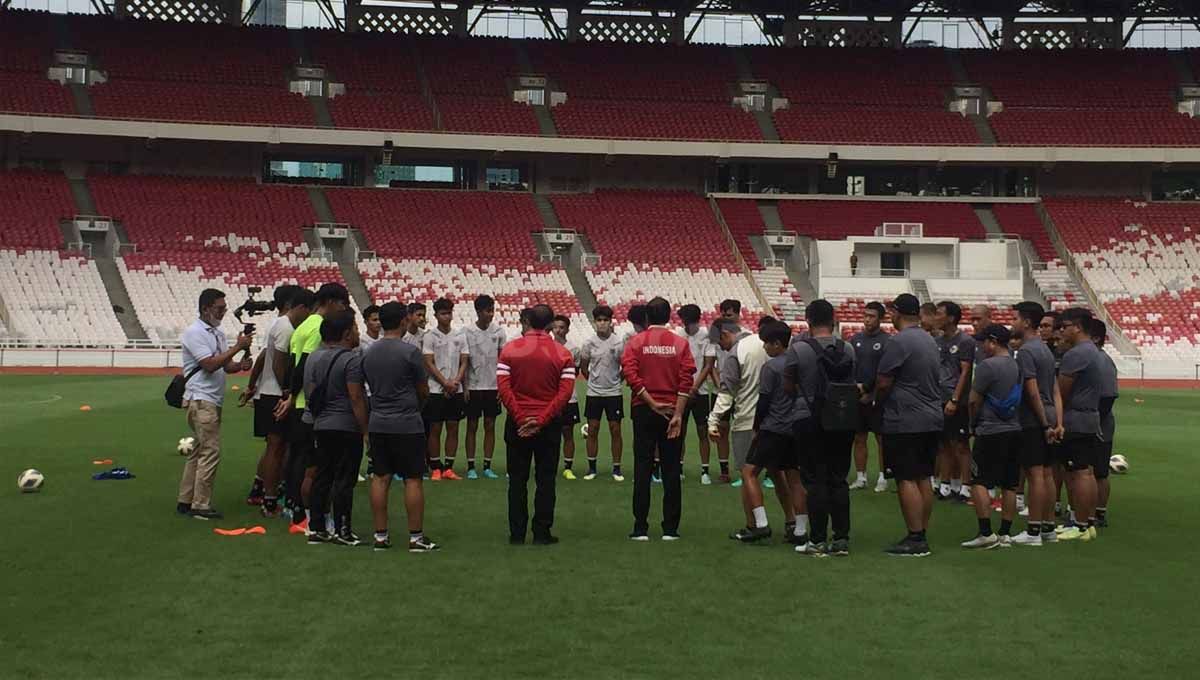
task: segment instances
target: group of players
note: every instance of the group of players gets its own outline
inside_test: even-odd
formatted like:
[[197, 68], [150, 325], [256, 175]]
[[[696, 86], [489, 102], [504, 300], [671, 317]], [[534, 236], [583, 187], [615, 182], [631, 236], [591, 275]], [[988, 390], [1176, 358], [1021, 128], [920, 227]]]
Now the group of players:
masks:
[[[849, 555], [850, 489], [866, 488], [867, 436], [874, 431], [882, 470], [874, 489], [883, 492], [894, 477], [908, 534], [886, 552], [910, 557], [930, 554], [926, 532], [935, 497], [973, 503], [979, 522], [979, 534], [962, 544], [968, 549], [1040, 545], [1057, 540], [1094, 540], [1105, 521], [1117, 370], [1102, 348], [1106, 328], [1085, 309], [1045, 312], [1038, 303], [1020, 302], [1012, 328], [990, 323], [988, 308], [974, 309], [974, 334], [961, 331], [962, 311], [953, 301], [923, 305], [912, 295], [900, 295], [887, 306], [873, 301], [863, 313], [863, 331], [842, 341], [832, 304], [816, 299], [806, 308], [807, 333], [795, 336], [788, 324], [763, 316], [755, 334], [741, 327], [739, 301], [725, 300], [719, 317], [706, 329], [696, 304], [675, 309], [693, 375], [684, 388], [681, 439], [690, 419], [700, 432], [701, 484], [711, 484], [710, 441], [718, 448], [719, 480], [739, 487], [746, 523], [730, 537], [748, 543], [771, 537], [762, 489], [773, 488], [783, 510], [786, 539], [798, 553], [816, 557]], [[488, 295], [475, 299], [476, 321], [463, 328], [452, 328], [453, 302], [441, 298], [433, 304], [435, 325], [428, 329], [424, 304], [392, 302], [364, 309], [362, 335], [345, 287], [331, 283], [314, 292], [287, 285], [274, 291], [278, 311], [240, 404], [254, 398], [254, 434], [267, 439], [249, 499], [268, 518], [285, 512], [310, 543], [361, 544], [350, 519], [365, 434], [370, 446], [368, 471], [376, 550], [389, 549], [388, 496], [392, 480], [403, 480], [410, 552], [437, 550], [423, 530], [423, 479], [455, 481], [460, 420], [466, 419], [466, 477], [494, 479], [495, 423], [502, 410], [496, 374], [507, 333], [494, 323], [495, 303]], [[632, 337], [653, 327], [642, 304], [628, 310], [633, 333], [617, 333], [611, 307], [597, 306], [591, 315], [597, 332], [578, 348], [567, 340], [571, 320], [557, 315], [545, 330], [571, 354], [570, 400], [553, 427], [561, 428], [562, 477], [574, 481], [575, 427], [581, 420], [573, 383], [576, 376], [586, 381], [586, 480], [596, 479], [601, 420], [608, 423], [613, 480], [622, 482], [623, 356]], [[1073, 516], [1060, 528], [1056, 513], [1065, 483]], [[990, 490], [1000, 492], [1000, 531], [992, 530]], [[1018, 510], [1029, 515], [1025, 531], [1011, 536]], [[481, 420], [483, 465], [476, 470], [476, 450]], [[663, 467], [655, 449], [654, 482], [662, 482]], [[521, 312], [522, 334], [529, 332], [530, 309]], [[678, 539], [678, 517], [663, 536]], [[895, 334], [882, 328], [889, 315]], [[630, 538], [646, 540], [637, 526]]]

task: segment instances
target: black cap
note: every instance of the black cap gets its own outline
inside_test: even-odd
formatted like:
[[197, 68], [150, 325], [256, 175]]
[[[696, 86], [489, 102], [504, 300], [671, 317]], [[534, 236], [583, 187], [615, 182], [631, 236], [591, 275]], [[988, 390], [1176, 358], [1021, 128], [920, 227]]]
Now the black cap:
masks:
[[1011, 337], [1009, 329], [1002, 325], [998, 324], [991, 324], [984, 328], [980, 334], [975, 336], [975, 339], [980, 342], [987, 340], [992, 340], [1002, 345], [1007, 345]]
[[920, 301], [912, 294], [905, 293], [896, 297], [889, 306], [904, 316], [917, 316], [920, 312]]

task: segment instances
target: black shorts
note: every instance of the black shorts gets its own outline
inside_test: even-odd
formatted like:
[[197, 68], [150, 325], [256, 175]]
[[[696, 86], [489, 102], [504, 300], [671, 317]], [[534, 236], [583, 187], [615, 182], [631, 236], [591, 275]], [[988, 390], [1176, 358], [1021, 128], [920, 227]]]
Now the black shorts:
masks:
[[271, 434], [287, 436], [288, 428], [287, 421], [277, 421], [274, 416], [274, 410], [282, 398], [278, 396], [264, 395], [254, 399], [253, 432], [254, 436], [264, 438]]
[[1110, 463], [1113, 451], [1113, 441], [1101, 441], [1097, 447], [1097, 454], [1093, 462], [1093, 473], [1096, 479], [1108, 479], [1111, 470]]
[[858, 433], [863, 434], [871, 432], [879, 433], [882, 411], [860, 402], [859, 408], [860, 418]]
[[686, 406], [683, 419], [685, 429], [688, 418], [694, 422], [697, 429], [701, 436], [706, 436], [708, 426], [707, 422], [716, 398], [710, 394], [697, 394], [695, 398], [690, 400]]
[[1019, 460], [1021, 467], [1026, 470], [1036, 466], [1050, 466], [1054, 464], [1053, 452], [1051, 447], [1046, 441], [1046, 431], [1039, 427], [1023, 428], [1021, 432], [1021, 444]]
[[970, 435], [968, 410], [966, 406], [960, 403], [958, 408], [954, 416], [946, 416], [944, 419], [944, 424], [942, 436], [945, 441], [958, 441], [965, 442], [969, 440]]
[[321, 469], [334, 465], [336, 470], [336, 461], [340, 460], [342, 456], [350, 455], [355, 457], [354, 468], [356, 472], [362, 456], [362, 433], [337, 430], [323, 430], [314, 432], [315, 442], [314, 451], [309, 465]]
[[464, 419], [465, 409], [464, 397], [461, 393], [448, 396], [440, 394], [430, 394], [425, 406], [424, 418], [429, 423], [456, 422]]
[[1067, 470], [1072, 471], [1084, 470], [1093, 466], [1103, 447], [1099, 438], [1093, 434], [1068, 434], [1063, 440], [1058, 450], [1059, 460]]
[[747, 463], [756, 467], [765, 469], [772, 472], [799, 468], [799, 457], [794, 438], [769, 431], [761, 430], [758, 435], [747, 456]]
[[623, 396], [587, 396], [584, 412], [587, 421], [599, 421], [603, 415], [610, 422], [619, 422], [623, 420], [624, 414], [624, 407]]
[[564, 427], [574, 425], [581, 422], [579, 405], [576, 401], [575, 403], [569, 403], [565, 406], [561, 416], [561, 423]]
[[918, 481], [932, 476], [942, 433], [936, 431], [919, 433], [891, 433], [882, 435], [885, 465], [892, 472], [892, 477], [898, 481]]
[[386, 433], [369, 433], [370, 448], [369, 455], [373, 474], [383, 477], [389, 477], [393, 475], [399, 475], [409, 479], [420, 479], [426, 470], [427, 440], [423, 433], [406, 434]]
[[1015, 431], [1004, 433], [976, 436], [970, 466], [972, 478], [969, 484], [983, 486], [989, 489], [1000, 488], [1004, 490], [1015, 490], [1019, 484], [1021, 450], [1024, 444], [1022, 432]]
[[499, 416], [501, 411], [497, 390], [472, 390], [465, 406], [465, 417], [470, 420], [476, 420], [481, 417], [492, 418]]
[[312, 423], [304, 423], [302, 419], [303, 409], [294, 409], [289, 413], [288, 424], [288, 432], [289, 456], [298, 456], [299, 460], [303, 460], [306, 467], [316, 466], [315, 451], [315, 441]]

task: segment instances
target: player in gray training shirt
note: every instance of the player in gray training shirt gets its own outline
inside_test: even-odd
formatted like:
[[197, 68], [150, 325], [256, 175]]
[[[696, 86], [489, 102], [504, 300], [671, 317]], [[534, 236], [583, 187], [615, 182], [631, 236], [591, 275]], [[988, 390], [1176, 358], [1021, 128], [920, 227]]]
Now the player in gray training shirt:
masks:
[[[314, 415], [316, 475], [312, 484], [309, 507], [310, 543], [337, 543], [353, 546], [362, 543], [351, 529], [353, 493], [362, 457], [362, 439], [368, 425], [368, 408], [365, 395], [356, 315], [349, 309], [325, 315], [320, 326], [322, 345], [306, 361], [304, 379], [307, 409]], [[332, 497], [334, 535], [327, 532], [325, 511]]]
[[1100, 392], [1099, 410], [1101, 419], [1101, 453], [1097, 456], [1093, 466], [1093, 472], [1097, 480], [1097, 495], [1096, 524], [1099, 529], [1107, 527], [1107, 507], [1111, 489], [1109, 481], [1110, 463], [1113, 451], [1116, 423], [1113, 408], [1116, 400], [1119, 396], [1118, 373], [1114, 360], [1104, 349], [1107, 333], [1107, 325], [1099, 319], [1092, 319], [1090, 333], [1093, 342], [1100, 351], [1099, 355], [1102, 381]]
[[1093, 468], [1102, 452], [1099, 407], [1102, 385], [1101, 352], [1091, 340], [1090, 329], [1092, 318], [1090, 311], [1080, 308], [1072, 308], [1063, 312], [1058, 319], [1061, 341], [1066, 349], [1059, 370], [1059, 384], [1064, 406], [1063, 439], [1060, 451], [1063, 465], [1067, 468], [1070, 497], [1077, 523], [1057, 534], [1059, 539], [1089, 541], [1096, 538], [1095, 513], [1098, 491]]
[[621, 425], [623, 417], [623, 403], [621, 359], [624, 347], [624, 339], [615, 332], [613, 326], [613, 310], [605, 305], [597, 305], [592, 314], [597, 334], [585, 342], [580, 353], [579, 374], [587, 382], [585, 412], [588, 429], [585, 442], [588, 467], [584, 480], [593, 480], [597, 475], [598, 442], [601, 416], [605, 417], [608, 422], [614, 481], [622, 481], [621, 466], [623, 444]]
[[[1019, 410], [1023, 386], [1019, 366], [1009, 353], [1010, 331], [1002, 325], [994, 324], [984, 327], [976, 339], [981, 353], [975, 366], [975, 374], [969, 399], [969, 414], [975, 436], [972, 465], [971, 491], [979, 528], [976, 537], [961, 544], [966, 549], [988, 549], [1011, 544], [1010, 531], [1016, 512], [1016, 494], [1020, 473], [1019, 457], [1022, 443]], [[990, 519], [991, 509], [989, 490], [1000, 487], [1003, 496], [1000, 535], [993, 533]]]
[[424, 499], [422, 477], [425, 471], [427, 450], [421, 409], [429, 392], [423, 356], [420, 350], [404, 340], [407, 310], [402, 303], [388, 302], [378, 312], [383, 335], [364, 354], [362, 362], [364, 376], [371, 391], [368, 429], [372, 464], [370, 499], [374, 523], [374, 547], [377, 552], [389, 549], [388, 498], [393, 476], [404, 479], [404, 502], [409, 533], [408, 542], [410, 552], [434, 551], [439, 547], [423, 535]]
[[889, 554], [904, 556], [926, 556], [930, 553], [926, 533], [933, 502], [932, 488], [930, 482], [939, 439], [944, 425], [941, 390], [939, 384], [940, 369], [938, 348], [933, 338], [919, 327], [920, 302], [912, 294], [901, 294], [892, 303], [893, 323], [899, 332], [891, 339], [879, 362], [874, 402], [882, 411], [881, 429], [888, 463], [897, 482], [901, 507], [908, 533], [905, 538], [888, 549]]
[[[855, 353], [856, 380], [867, 396], [873, 393], [878, 362], [891, 337], [880, 326], [886, 316], [886, 310], [880, 302], [869, 302], [863, 312], [863, 331], [852, 336], [850, 343]], [[878, 425], [871, 416], [868, 398], [863, 401], [861, 420], [862, 425], [854, 440], [854, 459], [856, 478], [850, 489], [861, 489], [867, 486], [866, 470], [868, 461], [868, 433], [874, 430], [879, 467], [875, 492], [887, 491], [887, 481], [885, 477], [881, 436]]]
[[1021, 346], [1013, 355], [1019, 367], [1024, 387], [1020, 412], [1022, 431], [1021, 465], [1025, 472], [1027, 483], [1026, 505], [1029, 512], [1027, 529], [1011, 539], [1016, 545], [1042, 546], [1044, 534], [1053, 534], [1055, 518], [1052, 500], [1056, 494], [1053, 473], [1054, 462], [1051, 445], [1057, 441], [1057, 427], [1061, 420], [1062, 405], [1055, 368], [1056, 360], [1052, 352], [1042, 339], [1038, 330], [1044, 316], [1044, 308], [1036, 302], [1027, 301], [1014, 305], [1013, 334], [1022, 336]]
[[497, 366], [499, 353], [508, 340], [504, 329], [494, 324], [495, 302], [490, 296], [480, 295], [474, 302], [477, 320], [463, 330], [469, 354], [469, 362], [466, 383], [467, 391], [465, 413], [467, 422], [466, 435], [467, 479], [477, 479], [475, 461], [476, 439], [479, 421], [482, 417], [484, 426], [484, 465], [483, 476], [488, 479], [498, 479], [498, 475], [491, 469], [495, 446], [495, 422], [501, 411], [497, 388]]
[[951, 301], [943, 301], [937, 305], [935, 323], [944, 331], [937, 341], [941, 366], [941, 382], [944, 417], [944, 430], [938, 465], [941, 483], [937, 492], [944, 498], [957, 496], [964, 500], [970, 497], [970, 488], [962, 483], [970, 477], [969, 421], [966, 406], [976, 345], [976, 340], [958, 329], [962, 316], [961, 306]]

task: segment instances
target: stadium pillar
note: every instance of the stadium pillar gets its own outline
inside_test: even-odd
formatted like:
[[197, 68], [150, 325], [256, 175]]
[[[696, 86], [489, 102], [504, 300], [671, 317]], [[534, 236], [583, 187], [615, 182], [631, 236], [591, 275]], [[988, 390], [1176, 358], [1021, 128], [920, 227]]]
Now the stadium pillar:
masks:
[[685, 28], [685, 13], [678, 10], [670, 20], [670, 29], [671, 43], [675, 45], [686, 45], [687, 39]]
[[577, 41], [579, 37], [579, 31], [582, 15], [582, 7], [578, 4], [568, 7], [567, 28], [566, 26], [567, 42], [572, 43]]
[[242, 13], [242, 4], [241, 0], [219, 0], [224, 12], [225, 19], [223, 23], [233, 25], [241, 25]]

